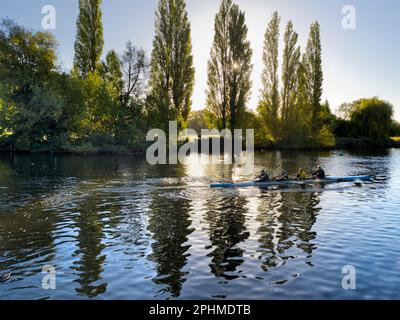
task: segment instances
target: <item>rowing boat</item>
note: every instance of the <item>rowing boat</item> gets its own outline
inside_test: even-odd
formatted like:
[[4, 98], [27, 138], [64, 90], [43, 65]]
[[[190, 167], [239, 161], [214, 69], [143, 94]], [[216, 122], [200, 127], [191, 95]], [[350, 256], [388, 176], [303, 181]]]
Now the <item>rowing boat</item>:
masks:
[[300, 185], [298, 186], [309, 184], [320, 183], [324, 184], [329, 183], [352, 182], [363, 181], [371, 181], [373, 178], [370, 176], [347, 176], [343, 177], [329, 176], [324, 179], [295, 180], [279, 181], [275, 181], [259, 182], [253, 181], [234, 183], [225, 183], [211, 184], [210, 187], [213, 188], [231, 188], [254, 187], [268, 187], [277, 186], [296, 185]]

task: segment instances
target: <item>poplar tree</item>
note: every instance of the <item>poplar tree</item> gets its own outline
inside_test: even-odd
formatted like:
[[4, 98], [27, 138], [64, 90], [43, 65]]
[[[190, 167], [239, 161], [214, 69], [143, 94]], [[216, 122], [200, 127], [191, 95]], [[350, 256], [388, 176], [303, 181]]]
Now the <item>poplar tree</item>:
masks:
[[191, 97], [193, 92], [195, 71], [193, 65], [193, 61], [191, 37], [191, 28], [186, 9], [185, 0], [160, 0], [158, 6], [156, 13], [155, 30], [155, 37], [153, 41], [153, 47], [150, 65], [150, 103], [155, 115], [162, 124], [167, 125], [167, 120], [178, 120], [178, 128], [185, 128], [192, 104]]
[[278, 12], [274, 12], [267, 28], [264, 39], [263, 58], [264, 69], [262, 75], [262, 81], [261, 98], [259, 102], [258, 111], [268, 129], [270, 135], [273, 141], [278, 140], [279, 118], [280, 97], [279, 94], [279, 76], [278, 74], [279, 62], [278, 54], [279, 56], [280, 17]]
[[222, 0], [219, 11], [215, 17], [214, 26], [214, 38], [209, 61], [208, 62], [208, 74], [207, 105], [208, 110], [214, 115], [218, 122], [216, 125], [219, 129], [223, 129], [227, 128], [228, 107], [228, 93], [229, 61], [228, 57], [229, 51], [229, 37], [228, 30], [230, 10], [232, 6], [232, 0]]
[[291, 122], [290, 124], [291, 117], [291, 113], [293, 113], [294, 104], [296, 100], [298, 70], [300, 63], [300, 49], [297, 45], [298, 35], [294, 30], [292, 21], [289, 21], [286, 28], [284, 38], [283, 64], [282, 67], [282, 105], [281, 114], [284, 136], [290, 135]]
[[214, 115], [217, 120], [217, 126], [221, 129], [227, 128], [228, 122], [231, 129], [237, 128], [239, 124], [239, 120], [244, 113], [247, 101], [248, 101], [252, 84], [250, 79], [252, 68], [251, 60], [252, 56], [252, 51], [250, 47], [250, 43], [247, 39], [248, 29], [245, 22], [245, 15], [236, 4], [233, 4], [231, 0], [222, 0], [219, 11], [215, 18], [215, 31], [213, 45], [211, 51], [211, 55], [208, 65], [207, 109]]
[[86, 78], [90, 72], [95, 72], [98, 68], [104, 45], [101, 6], [102, 0], [79, 0], [79, 15], [77, 21], [77, 32], [75, 44], [74, 70], [80, 78]]
[[121, 99], [123, 84], [120, 58], [119, 58], [117, 53], [112, 49], [107, 55], [105, 61], [101, 65], [101, 72], [103, 79], [109, 86], [113, 97], [118, 101]]
[[321, 98], [323, 90], [323, 82], [322, 59], [322, 53], [320, 35], [320, 26], [318, 22], [314, 22], [310, 28], [310, 33], [305, 53], [303, 57], [303, 63], [305, 70], [306, 86], [308, 101], [312, 106], [312, 124], [314, 132], [320, 129], [321, 124], [319, 120], [319, 116], [321, 111]]

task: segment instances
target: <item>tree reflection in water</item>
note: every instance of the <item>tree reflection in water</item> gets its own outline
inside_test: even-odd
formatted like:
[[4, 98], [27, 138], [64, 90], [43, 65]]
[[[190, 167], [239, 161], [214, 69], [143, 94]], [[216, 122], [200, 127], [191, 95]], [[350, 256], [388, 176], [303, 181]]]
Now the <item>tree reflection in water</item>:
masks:
[[317, 234], [312, 229], [319, 211], [318, 207], [320, 193], [314, 192], [273, 192], [263, 191], [259, 208], [257, 219], [260, 225], [258, 229], [258, 239], [262, 253], [259, 258], [262, 260], [262, 270], [267, 271], [270, 269], [285, 264], [289, 259], [296, 258], [291, 255], [295, 249], [300, 249], [306, 256], [306, 264], [312, 267], [312, 254], [316, 247], [312, 241], [316, 238]]
[[77, 293], [91, 298], [97, 296], [106, 292], [107, 286], [106, 282], [101, 281], [101, 275], [103, 271], [103, 267], [106, 257], [102, 252], [105, 246], [102, 242], [104, 235], [103, 231], [104, 227], [103, 219], [103, 214], [97, 210], [97, 205], [99, 200], [96, 195], [90, 195], [88, 199], [82, 205], [80, 209], [80, 214], [76, 216], [75, 225], [79, 230], [79, 234], [77, 237], [77, 242], [79, 249], [75, 251], [74, 256], [79, 256], [71, 268], [77, 272], [77, 277], [74, 281], [81, 285], [75, 289]]
[[156, 264], [156, 269], [157, 275], [152, 281], [163, 288], [158, 291], [157, 296], [161, 296], [165, 294], [175, 297], [179, 297], [181, 292], [185, 277], [189, 273], [182, 270], [186, 264], [189, 255], [187, 252], [190, 247], [186, 242], [188, 241], [188, 235], [194, 230], [190, 228], [191, 222], [189, 218], [191, 209], [190, 200], [183, 195], [173, 192], [169, 193], [163, 192], [159, 193], [155, 192], [151, 198], [152, 202], [150, 206], [151, 210], [149, 214], [149, 230], [153, 235], [152, 252], [147, 258]]
[[215, 197], [211, 198], [207, 204], [208, 210], [205, 216], [206, 221], [209, 223], [209, 229], [211, 246], [215, 249], [207, 256], [212, 258], [210, 266], [211, 271], [215, 276], [224, 278], [227, 280], [232, 280], [239, 277], [235, 272], [244, 261], [243, 256], [244, 250], [236, 246], [248, 238], [249, 234], [246, 230], [245, 224], [246, 218], [245, 216], [247, 211], [246, 206], [247, 201], [244, 197], [238, 196], [230, 196], [221, 198]]

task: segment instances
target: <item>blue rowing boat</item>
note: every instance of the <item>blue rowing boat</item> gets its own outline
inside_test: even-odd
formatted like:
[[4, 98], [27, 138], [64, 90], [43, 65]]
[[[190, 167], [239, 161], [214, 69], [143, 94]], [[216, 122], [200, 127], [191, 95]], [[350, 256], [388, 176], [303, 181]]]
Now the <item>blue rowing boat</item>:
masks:
[[308, 184], [321, 183], [332, 183], [349, 182], [368, 181], [372, 181], [373, 177], [369, 176], [347, 176], [343, 177], [329, 176], [324, 179], [316, 179], [302, 180], [298, 181], [298, 180], [277, 181], [257, 182], [253, 181], [234, 183], [225, 183], [211, 184], [210, 187], [213, 188], [232, 188], [253, 187], [267, 187], [278, 186], [297, 185], [299, 186]]

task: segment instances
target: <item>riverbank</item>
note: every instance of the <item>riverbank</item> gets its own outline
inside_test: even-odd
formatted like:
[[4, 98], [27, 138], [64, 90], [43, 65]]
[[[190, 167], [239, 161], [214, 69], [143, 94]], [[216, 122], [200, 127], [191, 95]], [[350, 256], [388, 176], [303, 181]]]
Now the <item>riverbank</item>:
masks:
[[395, 138], [391, 139], [386, 139], [366, 138], [336, 138], [336, 148], [341, 149], [371, 148], [400, 148], [400, 140]]
[[255, 146], [256, 150], [314, 150], [338, 150], [361, 149], [391, 148], [400, 148], [400, 139], [396, 138], [387, 139], [369, 138], [336, 138], [335, 146], [323, 148], [316, 146], [306, 146], [296, 147], [292, 145], [288, 144], [268, 144]]
[[[106, 145], [96, 146], [89, 144], [69, 145], [57, 150], [53, 150], [47, 145], [40, 145], [32, 149], [35, 151], [15, 150], [6, 145], [0, 145], [0, 153], [11, 153], [34, 154], [55, 154], [78, 155], [144, 155], [146, 152], [146, 146], [139, 148], [132, 148], [125, 146], [108, 144]], [[288, 144], [278, 144], [268, 143], [255, 145], [255, 150], [260, 151], [291, 150], [339, 150], [362, 149], [391, 148], [400, 148], [400, 138], [383, 139], [373, 138], [336, 138], [336, 145], [332, 147], [324, 148], [312, 146], [304, 146], [298, 147]], [[221, 148], [223, 148], [223, 138], [221, 141]], [[201, 147], [201, 144], [199, 140], [199, 151]]]

